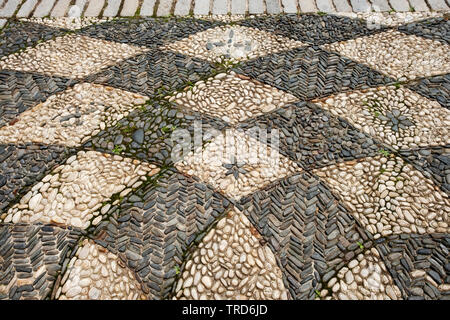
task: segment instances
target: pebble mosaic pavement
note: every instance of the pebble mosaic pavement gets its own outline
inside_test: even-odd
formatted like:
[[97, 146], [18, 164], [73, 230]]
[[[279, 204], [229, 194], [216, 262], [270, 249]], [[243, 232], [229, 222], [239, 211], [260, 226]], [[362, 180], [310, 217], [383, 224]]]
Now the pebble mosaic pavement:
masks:
[[[371, 15], [313, 14], [219, 18], [168, 18], [10, 19], [0, 35], [0, 299], [430, 299], [450, 299], [450, 86], [449, 23], [444, 13], [407, 13], [408, 19], [378, 13], [379, 27], [367, 22]], [[180, 129], [194, 139], [196, 130], [208, 132], [183, 159], [171, 157], [180, 145], [170, 137]], [[234, 157], [216, 154], [225, 144], [237, 153]], [[250, 128], [260, 128], [267, 133], [268, 141], [258, 134]], [[262, 150], [263, 160], [253, 164], [254, 155]], [[198, 160], [193, 151], [204, 151]]]

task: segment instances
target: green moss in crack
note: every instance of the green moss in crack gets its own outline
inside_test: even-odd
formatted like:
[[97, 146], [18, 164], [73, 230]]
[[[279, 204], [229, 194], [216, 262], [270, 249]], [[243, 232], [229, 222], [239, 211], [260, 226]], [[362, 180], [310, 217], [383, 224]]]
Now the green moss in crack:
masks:
[[378, 152], [386, 157], [389, 157], [390, 153], [388, 150], [381, 148], [383, 149], [379, 149]]
[[180, 267], [177, 265], [174, 266], [175, 274], [178, 275], [181, 273]]
[[360, 242], [358, 241], [356, 242], [360, 249], [363, 250], [364, 250], [364, 245]]
[[112, 152], [118, 155], [122, 153], [124, 150], [122, 146], [118, 145], [116, 145], [112, 150]]

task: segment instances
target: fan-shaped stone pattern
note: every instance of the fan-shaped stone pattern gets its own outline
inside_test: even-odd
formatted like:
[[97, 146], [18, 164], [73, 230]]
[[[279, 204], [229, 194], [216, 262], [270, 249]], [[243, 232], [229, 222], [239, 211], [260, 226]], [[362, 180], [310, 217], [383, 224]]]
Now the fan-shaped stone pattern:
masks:
[[324, 50], [336, 52], [351, 59], [368, 66], [382, 73], [401, 81], [444, 74], [450, 72], [450, 58], [448, 54], [450, 50], [449, 45], [433, 40], [420, 37], [413, 35], [408, 35], [394, 30], [390, 30], [385, 32], [341, 42], [337, 42], [321, 46]]
[[389, 145], [394, 149], [399, 150], [412, 149], [450, 144], [450, 111], [441, 107], [439, 103], [428, 99], [408, 89], [401, 87], [388, 86], [347, 93], [341, 93], [316, 102], [320, 106], [335, 116], [341, 117], [347, 120], [357, 129]]
[[260, 127], [263, 131], [267, 129], [268, 143], [272, 143], [272, 130], [277, 129], [279, 133], [279, 149], [281, 154], [294, 160], [304, 168], [309, 169], [330, 165], [339, 162], [375, 155], [381, 146], [369, 136], [359, 131], [345, 121], [336, 117], [314, 104], [304, 102], [300, 102], [282, 108], [268, 115], [258, 117], [240, 125], [242, 129], [247, 130], [253, 127]]
[[124, 263], [115, 255], [100, 246], [95, 244], [86, 238], [78, 249], [76, 255], [69, 261], [66, 273], [63, 277], [59, 287], [56, 292], [56, 298], [60, 300], [143, 300], [147, 297], [142, 290], [141, 285], [135, 278], [132, 271], [125, 267]]
[[301, 170], [299, 166], [287, 158], [279, 154], [277, 150], [251, 137], [242, 131], [232, 129], [228, 129], [222, 134], [218, 135], [202, 150], [195, 150], [190, 152], [179, 161], [175, 165], [178, 170], [192, 176], [199, 177], [201, 180], [219, 190], [231, 198], [236, 200], [257, 190], [276, 180]]
[[359, 254], [356, 258], [350, 261], [348, 265], [339, 270], [335, 277], [329, 280], [327, 285], [330, 291], [326, 293], [325, 299], [350, 300], [398, 300], [402, 299], [402, 295], [400, 289], [394, 284], [391, 276], [385, 265], [381, 259], [378, 251], [374, 247], [364, 253]]
[[380, 239], [377, 248], [385, 264], [393, 278], [395, 283], [400, 289], [404, 297], [407, 299], [415, 300], [420, 299], [433, 300], [448, 299], [450, 295], [450, 272], [449, 263], [450, 239], [448, 233], [444, 234], [437, 234], [425, 235], [409, 234], [390, 236], [387, 238]]
[[0, 223], [0, 300], [37, 299], [42, 299], [47, 298], [50, 294], [55, 281], [62, 268], [62, 264], [68, 253], [75, 247], [80, 235], [77, 231], [49, 226], [38, 225], [18, 224], [13, 225]]
[[168, 297], [174, 284], [176, 276], [176, 267], [181, 266], [185, 252], [193, 243], [201, 240], [206, 229], [219, 217], [225, 213], [230, 204], [228, 200], [208, 186], [176, 172], [166, 174], [158, 180], [156, 185], [150, 184], [128, 196], [118, 206], [114, 206], [109, 209], [110, 221], [101, 223], [95, 232], [97, 243], [117, 255], [125, 262], [128, 267], [136, 272], [138, 280], [144, 283], [150, 299], [164, 299]]
[[202, 78], [211, 74], [214, 70], [212, 65], [202, 60], [167, 51], [163, 51], [151, 48], [149, 52], [128, 59], [114, 65], [96, 74], [89, 76], [84, 79], [87, 82], [94, 82], [136, 93], [149, 96], [153, 98], [159, 98], [171, 92], [185, 88], [188, 82], [197, 82]]
[[303, 100], [308, 100], [316, 98], [328, 96], [334, 93], [379, 86], [388, 83], [392, 83], [394, 80], [366, 66], [332, 52], [325, 51], [315, 46], [293, 49], [289, 51], [258, 58], [250, 61], [245, 61], [240, 65], [232, 69], [238, 73], [243, 74], [251, 78], [290, 93]]
[[196, 83], [192, 88], [188, 90], [169, 97], [169, 101], [173, 101], [183, 107], [219, 118], [233, 125], [250, 118], [272, 111], [289, 103], [297, 100], [297, 98], [289, 94], [283, 92], [277, 89], [237, 74], [232, 71], [229, 73], [221, 73], [204, 81], [202, 80]]
[[245, 27], [237, 25], [228, 25], [212, 28], [189, 36], [188, 38], [167, 44], [160, 48], [177, 52], [182, 54], [192, 56], [212, 62], [220, 62], [227, 60], [236, 62], [255, 58], [261, 56], [300, 47], [305, 45], [304, 43], [285, 37], [278, 36], [272, 33], [268, 33], [257, 29]]
[[26, 47], [35, 45], [40, 41], [46, 41], [58, 36], [65, 34], [66, 30], [51, 27], [31, 22], [12, 19], [10, 19], [6, 28], [2, 29], [2, 35], [0, 38], [0, 57], [10, 54]]
[[371, 34], [379, 31], [369, 29], [365, 21], [332, 15], [326, 15], [322, 16], [309, 14], [307, 15], [282, 15], [267, 17], [259, 17], [252, 19], [247, 19], [237, 23], [244, 26], [251, 27], [307, 43], [314, 44], [321, 44], [350, 39], [361, 36]]
[[15, 223], [22, 222], [28, 223], [39, 221], [47, 223], [63, 224], [85, 229], [92, 223], [98, 223], [101, 218], [100, 213], [99, 209], [104, 201], [108, 200], [113, 194], [118, 193], [123, 196], [131, 192], [132, 188], [136, 188], [146, 181], [146, 177], [156, 174], [159, 170], [156, 166], [144, 163], [128, 158], [123, 158], [119, 156], [113, 156], [92, 151], [80, 151], [75, 155], [69, 158], [64, 165], [59, 166], [46, 176], [38, 183], [34, 185], [28, 193], [21, 198], [20, 202], [2, 214], [0, 218], [7, 223], [11, 222]]
[[32, 185], [37, 181], [44, 177], [45, 174], [55, 167], [69, 155], [69, 151], [62, 146], [26, 145], [0, 145], [0, 213], [4, 209], [18, 196], [19, 196], [24, 188]]
[[445, 44], [450, 44], [450, 26], [448, 22], [448, 18], [442, 17], [436, 17], [421, 21], [416, 21], [399, 27], [398, 30], [407, 34], [417, 35], [425, 38], [434, 40], [439, 41]]
[[0, 129], [0, 143], [22, 143], [29, 142], [51, 144], [60, 144], [72, 147], [78, 146], [92, 135], [96, 134], [107, 126], [112, 126], [139, 104], [143, 104], [148, 97], [109, 87], [87, 83], [78, 84], [62, 93], [51, 96], [43, 103], [38, 105], [31, 109], [24, 112], [17, 117], [13, 124]]
[[288, 299], [288, 293], [283, 283], [281, 270], [277, 265], [275, 256], [266, 244], [261, 245], [262, 237], [251, 225], [248, 219], [239, 210], [233, 209], [224, 216], [215, 227], [209, 231], [185, 265], [184, 270], [176, 285], [175, 299], [213, 300], [232, 299], [246, 299], [255, 300], [264, 299]]
[[448, 223], [449, 219], [450, 203], [447, 194], [443, 192], [429, 179], [424, 177], [422, 173], [409, 164], [405, 163], [403, 158], [392, 156], [379, 156], [358, 161], [351, 161], [316, 170], [315, 173], [323, 179], [334, 192], [340, 196], [350, 211], [367, 230], [377, 238], [393, 234], [410, 233], [417, 233], [421, 234], [441, 232], [448, 233], [449, 229]]
[[163, 100], [161, 101], [154, 101], [140, 109], [131, 111], [127, 117], [122, 119], [114, 126], [101, 131], [95, 136], [84, 144], [84, 147], [98, 151], [110, 153], [119, 153], [123, 156], [136, 158], [163, 166], [165, 166], [173, 164], [172, 153], [177, 154], [177, 149], [175, 149], [177, 142], [176, 136], [174, 132], [187, 133], [191, 138], [192, 143], [193, 137], [196, 126], [204, 133], [214, 130], [222, 130], [225, 126], [224, 122], [198, 113], [189, 114], [179, 110], [175, 104]]
[[353, 218], [326, 187], [315, 177], [306, 172], [289, 177], [262, 190], [256, 192], [240, 201], [244, 209], [244, 213], [268, 243], [279, 260], [291, 296], [295, 299], [316, 299], [316, 289], [320, 292], [323, 288], [322, 283], [328, 281], [340, 269], [362, 251], [359, 244], [367, 248], [372, 245], [367, 234], [358, 226]]
[[76, 81], [70, 79], [55, 77], [48, 77], [44, 75], [33, 73], [25, 73], [8, 70], [0, 70], [0, 128], [15, 121], [19, 114], [45, 100], [52, 95], [62, 91], [76, 83]]
[[445, 192], [450, 193], [450, 146], [448, 145], [442, 147], [428, 148], [417, 150], [406, 151], [400, 152], [400, 155], [414, 165], [416, 169], [420, 170], [426, 178], [430, 178]]
[[11, 69], [16, 71], [42, 73], [51, 76], [57, 76], [78, 79], [85, 77], [90, 74], [98, 72], [107, 67], [115, 64], [123, 60], [148, 51], [146, 47], [140, 47], [101, 40], [73, 34], [68, 34], [39, 44], [34, 47], [28, 47], [25, 51], [12, 54], [4, 57], [0, 59], [0, 69]]
[[443, 75], [422, 79], [419, 81], [412, 82], [408, 84], [409, 89], [413, 90], [421, 95], [426, 97], [438, 101], [444, 108], [450, 109], [450, 74], [445, 74], [447, 75]]
[[185, 17], [181, 20], [176, 17], [170, 17], [163, 19], [156, 19], [149, 17], [141, 17], [138, 19], [118, 19], [94, 25], [88, 26], [76, 33], [102, 40], [112, 41], [151, 48], [156, 48], [168, 43], [172, 43], [187, 37], [192, 34], [203, 31], [223, 24], [222, 23], [195, 19]]

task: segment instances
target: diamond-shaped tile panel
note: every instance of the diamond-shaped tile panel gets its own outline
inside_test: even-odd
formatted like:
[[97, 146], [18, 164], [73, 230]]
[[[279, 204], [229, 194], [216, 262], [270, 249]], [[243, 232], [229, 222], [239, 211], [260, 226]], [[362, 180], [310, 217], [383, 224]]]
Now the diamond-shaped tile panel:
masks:
[[196, 83], [191, 89], [171, 97], [168, 99], [184, 107], [210, 115], [221, 119], [231, 124], [236, 124], [249, 118], [261, 115], [282, 107], [287, 104], [298, 100], [295, 96], [244, 76], [231, 72], [229, 74], [223, 73], [219, 74], [204, 81], [202, 80]]
[[319, 45], [332, 42], [345, 40], [373, 33], [380, 31], [375, 29], [371, 29], [363, 19], [351, 19], [347, 17], [340, 17], [333, 14], [320, 15], [314, 14], [288, 15], [282, 14], [280, 15], [261, 16], [237, 22], [239, 25], [243, 25], [279, 35], [284, 36], [310, 44]]
[[319, 48], [318, 45], [294, 49], [244, 62], [232, 68], [238, 73], [243, 74], [251, 78], [290, 93], [303, 100], [308, 100], [320, 97], [325, 97], [335, 93], [378, 86], [394, 82], [395, 80], [364, 65], [332, 52], [328, 52]]
[[112, 126], [138, 104], [143, 104], [148, 97], [109, 87], [87, 83], [74, 85], [74, 87], [50, 97], [44, 102], [20, 114], [10, 125], [0, 128], [0, 143], [24, 143], [29, 142], [66, 145], [71, 147], [80, 145], [86, 139], [108, 126]]
[[323, 99], [316, 103], [336, 116], [344, 118], [360, 130], [389, 145], [395, 149], [416, 149], [420, 147], [443, 145], [450, 143], [450, 111], [440, 106], [438, 102], [428, 99], [404, 87], [389, 86], [346, 93], [341, 93], [331, 97]]
[[92, 151], [80, 151], [75, 155], [69, 158], [65, 164], [58, 167], [50, 174], [44, 177], [41, 182], [35, 184], [29, 192], [14, 206], [0, 216], [3, 221], [16, 223], [21, 222], [29, 223], [37, 221], [48, 223], [63, 224], [85, 229], [92, 224], [97, 224], [101, 218], [99, 209], [104, 201], [108, 200], [113, 194], [118, 193], [122, 196], [130, 192], [144, 181], [146, 176], [156, 174], [159, 170], [155, 166], [119, 156], [113, 156]]
[[177, 169], [189, 175], [197, 176], [202, 180], [232, 198], [238, 200], [243, 196], [247, 195], [263, 187], [269, 183], [293, 173], [301, 170], [298, 165], [282, 155], [276, 150], [250, 136], [242, 131], [231, 129], [227, 129], [224, 133], [216, 136], [203, 150], [199, 149], [190, 152], [180, 161], [176, 165]]
[[277, 263], [275, 256], [256, 229], [251, 225], [247, 217], [236, 209], [228, 211], [226, 216], [219, 221], [213, 230], [209, 231], [185, 265], [180, 278], [176, 285], [175, 295], [176, 299], [212, 300], [235, 299], [239, 300], [244, 299], [258, 300], [262, 299], [287, 300], [288, 293], [283, 282], [282, 273]]
[[402, 299], [402, 294], [399, 288], [393, 282], [393, 280], [381, 258], [379, 253], [376, 248], [372, 248], [364, 253], [359, 254], [356, 258], [350, 261], [348, 265], [339, 270], [335, 277], [329, 280], [327, 285], [330, 290], [324, 294], [327, 299], [348, 300], [398, 300]]
[[17, 53], [4, 57], [0, 61], [0, 69], [9, 69], [27, 72], [35, 72], [53, 76], [61, 76], [71, 78], [82, 78], [92, 73], [96, 73], [105, 68], [115, 64], [123, 60], [142, 53], [149, 50], [146, 48], [97, 39], [71, 34], [60, 37], [39, 44], [35, 47], [29, 47], [25, 51]]
[[89, 240], [85, 239], [82, 245], [78, 249], [75, 257], [68, 264], [67, 271], [56, 292], [56, 298], [60, 300], [143, 300], [147, 297], [141, 289], [141, 284], [136, 280], [134, 275], [116, 255]]
[[279, 131], [279, 139], [280, 153], [295, 161], [307, 169], [325, 166], [338, 162], [375, 155], [381, 147], [374, 139], [351, 126], [347, 121], [333, 116], [327, 111], [312, 103], [298, 102], [265, 115], [251, 119], [247, 122], [242, 123], [239, 127], [248, 130], [254, 127], [260, 127], [268, 132], [266, 141], [271, 142], [271, 132], [275, 129]]
[[22, 224], [0, 224], [0, 300], [7, 299], [12, 300], [45, 299], [50, 295], [52, 288], [59, 273], [63, 267], [63, 263], [66, 257], [76, 244], [80, 236], [78, 231], [49, 226]]
[[443, 192], [429, 179], [424, 177], [422, 173], [406, 163], [402, 158], [391, 155], [364, 159], [360, 161], [350, 161], [313, 171], [326, 182], [334, 193], [340, 196], [351, 212], [370, 233], [376, 238], [393, 234], [410, 233], [417, 233], [421, 234], [442, 232], [447, 234], [450, 230], [449, 225], [450, 201], [447, 194]]
[[161, 47], [161, 48], [200, 58], [212, 62], [220, 62], [224, 59], [229, 59], [235, 61], [241, 61], [304, 46], [304, 43], [256, 29], [237, 25], [220, 26], [197, 33], [186, 38], [173, 43], [169, 43]]
[[324, 50], [336, 52], [342, 55], [358, 62], [366, 65], [380, 72], [393, 77], [399, 80], [414, 79], [420, 77], [428, 77], [450, 72], [450, 57], [448, 53], [450, 49], [449, 45], [432, 40], [412, 35], [409, 35], [393, 30], [388, 31], [350, 40], [328, 44], [321, 46]]

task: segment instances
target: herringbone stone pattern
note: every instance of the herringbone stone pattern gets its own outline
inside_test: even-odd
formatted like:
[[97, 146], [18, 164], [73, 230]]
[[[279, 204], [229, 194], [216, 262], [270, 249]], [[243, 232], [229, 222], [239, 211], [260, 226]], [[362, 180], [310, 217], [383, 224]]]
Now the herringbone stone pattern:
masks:
[[1, 275], [0, 290], [0, 299], [42, 299], [50, 294], [55, 280], [60, 272], [67, 267], [62, 265], [62, 263], [75, 247], [80, 235], [76, 231], [52, 226], [21, 224], [14, 225], [2, 225], [0, 228], [0, 237], [2, 241], [0, 248], [2, 254], [0, 274]]
[[285, 274], [285, 282], [294, 299], [309, 299], [314, 298], [315, 290], [322, 290], [321, 282], [335, 274], [335, 270], [344, 265], [360, 251], [357, 242], [364, 243], [369, 242], [368, 236], [361, 231], [353, 218], [324, 185], [315, 177], [306, 173], [292, 176], [266, 189], [256, 192], [251, 196], [240, 201], [246, 214], [257, 229], [269, 243], [272, 249], [278, 257]]

